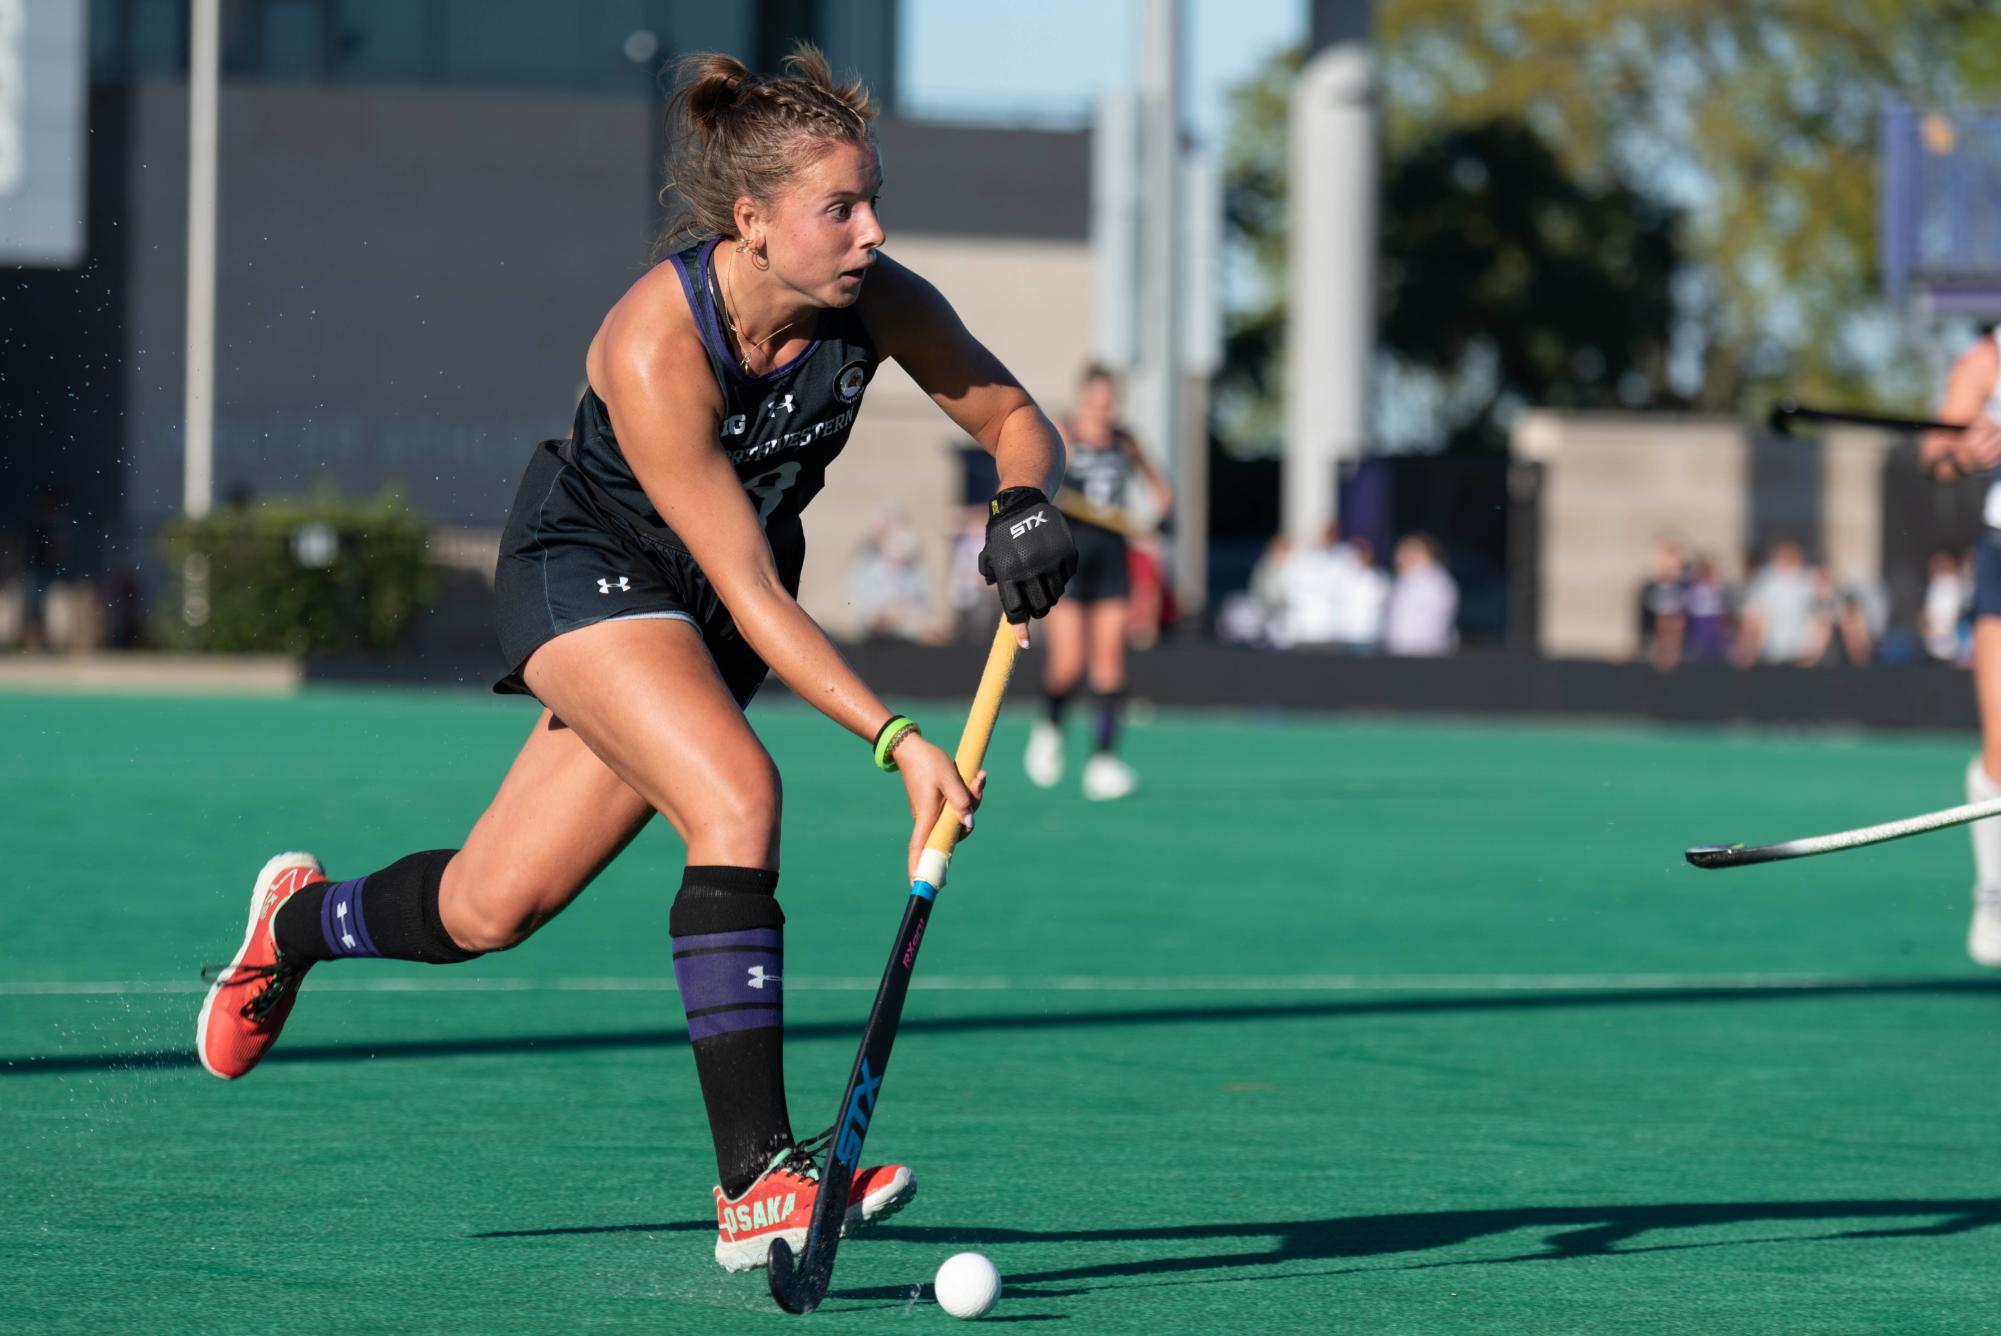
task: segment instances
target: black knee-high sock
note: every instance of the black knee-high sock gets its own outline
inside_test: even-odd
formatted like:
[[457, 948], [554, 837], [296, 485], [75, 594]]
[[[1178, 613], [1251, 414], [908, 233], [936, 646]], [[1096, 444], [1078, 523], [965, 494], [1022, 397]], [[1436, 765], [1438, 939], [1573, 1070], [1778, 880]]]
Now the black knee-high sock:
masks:
[[782, 913], [775, 899], [777, 871], [728, 866], [688, 866], [670, 916], [675, 976], [686, 1013], [695, 1061], [714, 1140], [721, 1185], [726, 1195], [737, 1196], [750, 1186], [778, 1152], [794, 1143], [787, 1107], [782, 1063]]
[[1047, 720], [1052, 724], [1061, 726], [1074, 691], [1074, 688], [1058, 692], [1045, 690]]
[[1124, 693], [1123, 688], [1116, 688], [1109, 691], [1096, 691], [1097, 704], [1096, 729], [1095, 739], [1097, 752], [1109, 753], [1115, 750], [1121, 717], [1121, 709]]
[[277, 911], [272, 930], [282, 955], [295, 960], [322, 961], [355, 956], [382, 957], [441, 964], [467, 961], [482, 954], [461, 949], [442, 925], [438, 894], [445, 867], [457, 850], [435, 850], [410, 855], [380, 871], [339, 883], [319, 883], [296, 893]]

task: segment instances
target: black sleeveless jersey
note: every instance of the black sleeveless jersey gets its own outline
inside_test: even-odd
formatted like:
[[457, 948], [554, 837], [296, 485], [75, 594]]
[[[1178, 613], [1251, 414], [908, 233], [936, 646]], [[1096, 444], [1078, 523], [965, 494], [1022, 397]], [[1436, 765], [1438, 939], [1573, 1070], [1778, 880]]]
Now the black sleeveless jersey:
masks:
[[1074, 435], [1074, 429], [1066, 425], [1066, 443], [1065, 482], [1097, 507], [1122, 510], [1126, 503], [1125, 493], [1132, 469], [1126, 446], [1128, 438], [1122, 430], [1114, 428], [1108, 442], [1084, 442]]
[[[820, 310], [814, 339], [802, 353], [763, 376], [748, 376], [730, 355], [722, 330], [721, 309], [713, 263], [719, 239], [710, 237], [672, 256], [723, 400], [718, 448], [726, 451], [758, 515], [782, 571], [795, 572], [804, 547], [800, 513], [823, 486], [827, 467], [847, 443], [867, 385], [881, 360], [854, 307]], [[611, 510], [645, 536], [685, 550], [643, 490], [619, 447], [603, 401], [588, 386], [577, 410], [568, 457]]]

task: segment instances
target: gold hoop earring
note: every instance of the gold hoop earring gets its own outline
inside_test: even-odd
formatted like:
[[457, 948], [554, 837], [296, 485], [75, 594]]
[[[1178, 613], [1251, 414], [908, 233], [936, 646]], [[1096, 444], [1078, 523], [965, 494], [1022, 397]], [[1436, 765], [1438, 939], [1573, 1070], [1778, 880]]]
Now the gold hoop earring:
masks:
[[760, 271], [768, 271], [770, 267], [770, 260], [762, 251], [752, 250], [748, 252], [748, 257], [754, 268]]
[[740, 239], [736, 244], [734, 248], [738, 254], [746, 254], [750, 248], [748, 242]]

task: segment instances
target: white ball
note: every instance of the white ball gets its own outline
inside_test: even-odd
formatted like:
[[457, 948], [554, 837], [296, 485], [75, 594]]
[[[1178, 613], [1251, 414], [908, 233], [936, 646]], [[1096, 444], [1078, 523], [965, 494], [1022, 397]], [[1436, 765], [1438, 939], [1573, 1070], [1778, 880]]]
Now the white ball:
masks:
[[963, 1252], [948, 1258], [937, 1272], [934, 1284], [934, 1294], [941, 1307], [953, 1317], [964, 1319], [978, 1318], [990, 1312], [997, 1301], [1001, 1290], [1001, 1277], [990, 1260], [977, 1252]]

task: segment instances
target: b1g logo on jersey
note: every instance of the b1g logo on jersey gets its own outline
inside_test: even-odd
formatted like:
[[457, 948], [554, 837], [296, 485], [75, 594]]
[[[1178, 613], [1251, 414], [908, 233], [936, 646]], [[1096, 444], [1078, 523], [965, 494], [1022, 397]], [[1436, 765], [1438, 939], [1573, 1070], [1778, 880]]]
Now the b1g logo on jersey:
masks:
[[854, 361], [844, 366], [837, 375], [835, 382], [835, 393], [844, 402], [852, 403], [862, 395], [867, 383], [867, 364], [863, 361]]

